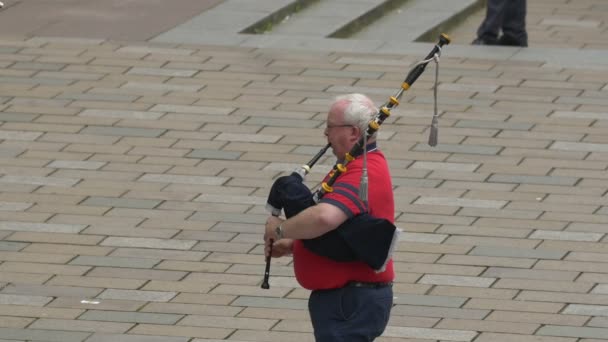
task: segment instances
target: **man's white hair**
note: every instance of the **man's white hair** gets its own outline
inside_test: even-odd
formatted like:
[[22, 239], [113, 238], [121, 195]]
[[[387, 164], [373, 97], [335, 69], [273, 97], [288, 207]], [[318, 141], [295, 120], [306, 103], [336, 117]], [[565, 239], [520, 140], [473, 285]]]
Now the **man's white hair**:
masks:
[[[362, 94], [356, 93], [336, 97], [333, 104], [338, 104], [343, 110], [345, 124], [351, 124], [360, 128], [362, 132], [366, 132], [368, 127], [369, 121], [373, 119], [378, 112], [377, 108], [373, 101], [368, 97]], [[375, 133], [373, 137], [375, 137]]]

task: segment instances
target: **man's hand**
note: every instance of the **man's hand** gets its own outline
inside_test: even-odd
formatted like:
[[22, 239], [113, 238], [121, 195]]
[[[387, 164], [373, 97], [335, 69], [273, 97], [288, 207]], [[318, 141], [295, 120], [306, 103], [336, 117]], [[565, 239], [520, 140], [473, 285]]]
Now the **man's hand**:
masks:
[[270, 246], [272, 245], [272, 257], [276, 258], [291, 254], [293, 246], [293, 239], [279, 239], [276, 233], [276, 229], [284, 220], [278, 217], [274, 216], [269, 216], [266, 222], [265, 229], [264, 239], [265, 243], [265, 256], [268, 256], [271, 250]]
[[274, 216], [269, 216], [266, 222], [265, 229], [264, 239], [265, 243], [266, 246], [270, 246], [270, 239], [271, 239], [276, 242], [278, 240], [278, 236], [276, 234], [276, 229], [284, 220], [278, 217]]
[[[272, 257], [277, 258], [292, 254], [293, 244], [293, 239], [281, 239], [273, 243], [272, 250]], [[266, 245], [265, 250], [265, 256], [268, 256], [270, 249], [269, 245]]]

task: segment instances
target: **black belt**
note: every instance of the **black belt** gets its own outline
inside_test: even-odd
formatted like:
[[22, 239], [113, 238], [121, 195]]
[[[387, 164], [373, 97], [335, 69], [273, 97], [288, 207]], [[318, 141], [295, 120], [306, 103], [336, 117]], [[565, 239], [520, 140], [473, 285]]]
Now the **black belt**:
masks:
[[393, 282], [364, 282], [352, 281], [347, 283], [345, 287], [350, 287], [367, 288], [371, 288], [375, 289], [382, 288], [390, 286], [392, 286]]

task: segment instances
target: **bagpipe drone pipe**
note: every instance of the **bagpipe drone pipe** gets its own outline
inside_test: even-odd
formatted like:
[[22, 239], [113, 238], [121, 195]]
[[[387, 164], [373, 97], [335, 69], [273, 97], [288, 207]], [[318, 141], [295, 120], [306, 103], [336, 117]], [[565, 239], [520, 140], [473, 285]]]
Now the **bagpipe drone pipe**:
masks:
[[[330, 172], [328, 180], [322, 183], [320, 189], [313, 194], [309, 188], [303, 183], [305, 177], [310, 171], [314, 164], [320, 159], [330, 146], [326, 145], [312, 158], [310, 162], [295, 170], [290, 175], [279, 177], [272, 185], [267, 201], [267, 208], [275, 217], [284, 212], [286, 219], [296, 215], [301, 211], [318, 203], [325, 194], [333, 191], [332, 186], [340, 175], [347, 170], [346, 165], [364, 152], [367, 139], [373, 136], [390, 113], [391, 109], [399, 105], [399, 100], [424, 71], [428, 63], [433, 60], [438, 61], [442, 46], [450, 43], [450, 39], [446, 34], [441, 34], [438, 42], [424, 60], [416, 64], [408, 74], [397, 93], [389, 99], [387, 103], [380, 107], [374, 118], [369, 122], [367, 130], [349, 152], [345, 156], [343, 163], [337, 163]], [[337, 228], [325, 234], [313, 239], [302, 240], [304, 246], [312, 252], [339, 262], [362, 261], [378, 272], [383, 271], [392, 253], [399, 230], [388, 220], [374, 217], [367, 213], [362, 213], [349, 219]], [[431, 124], [429, 144], [434, 147], [437, 143], [437, 109]], [[263, 288], [268, 288], [268, 283], [270, 256], [266, 260], [266, 270]]]

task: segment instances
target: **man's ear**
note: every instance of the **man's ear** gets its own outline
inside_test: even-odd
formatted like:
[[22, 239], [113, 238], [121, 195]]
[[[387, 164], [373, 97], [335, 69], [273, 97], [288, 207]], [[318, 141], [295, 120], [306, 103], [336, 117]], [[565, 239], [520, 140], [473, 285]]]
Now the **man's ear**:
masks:
[[361, 136], [361, 129], [357, 126], [352, 126], [351, 129], [351, 140], [356, 142], [357, 141], [358, 141]]

